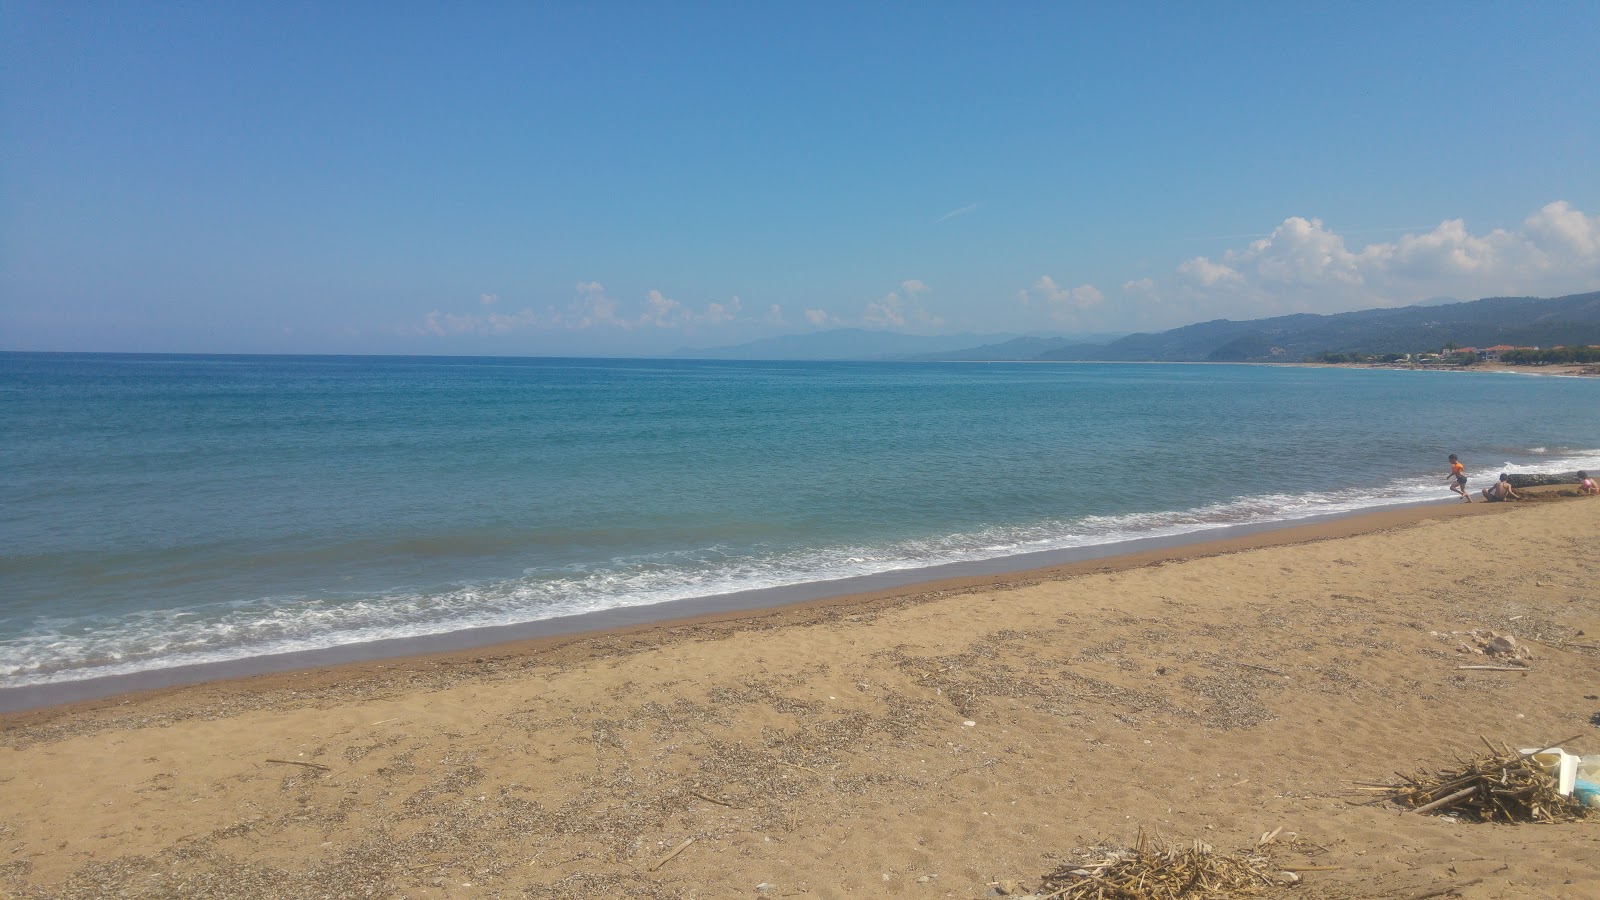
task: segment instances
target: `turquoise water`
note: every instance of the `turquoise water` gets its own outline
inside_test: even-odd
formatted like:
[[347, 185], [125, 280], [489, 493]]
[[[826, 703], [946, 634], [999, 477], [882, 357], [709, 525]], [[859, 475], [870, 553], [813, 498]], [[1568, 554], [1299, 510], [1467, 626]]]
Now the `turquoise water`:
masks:
[[589, 612], [1056, 549], [1091, 546], [1427, 500], [1447, 502], [1445, 454], [1460, 453], [1477, 488], [1501, 471], [1600, 470], [1600, 379], [1242, 366], [682, 362], [621, 360], [279, 357], [0, 354], [0, 539], [0, 686], [13, 687], [528, 622]]

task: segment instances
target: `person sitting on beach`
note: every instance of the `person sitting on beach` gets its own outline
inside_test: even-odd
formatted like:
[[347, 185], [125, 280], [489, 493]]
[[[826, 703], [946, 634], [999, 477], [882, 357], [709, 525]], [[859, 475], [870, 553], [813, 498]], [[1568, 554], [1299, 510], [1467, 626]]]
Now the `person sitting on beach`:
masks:
[[1454, 481], [1450, 489], [1459, 495], [1467, 502], [1472, 502], [1470, 496], [1466, 490], [1467, 479], [1464, 473], [1464, 466], [1459, 460], [1456, 454], [1450, 454], [1448, 458], [1450, 465], [1450, 473], [1447, 477], [1447, 481]]
[[1577, 475], [1579, 479], [1579, 493], [1585, 495], [1600, 495], [1600, 487], [1597, 487], [1593, 479], [1591, 479], [1585, 471], [1578, 471]]
[[1487, 502], [1500, 502], [1510, 500], [1520, 500], [1525, 499], [1517, 493], [1511, 485], [1507, 474], [1501, 473], [1496, 484], [1488, 488], [1483, 489], [1482, 494]]

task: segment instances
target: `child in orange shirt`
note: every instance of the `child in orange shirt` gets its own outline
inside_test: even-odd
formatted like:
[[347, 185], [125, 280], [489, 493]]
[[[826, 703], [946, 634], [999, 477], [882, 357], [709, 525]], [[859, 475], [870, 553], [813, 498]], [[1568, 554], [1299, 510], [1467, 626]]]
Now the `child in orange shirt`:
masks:
[[1467, 478], [1464, 473], [1464, 466], [1459, 460], [1456, 454], [1450, 454], [1448, 458], [1450, 465], [1450, 473], [1447, 477], [1447, 481], [1454, 481], [1450, 489], [1461, 496], [1465, 502], [1472, 503], [1471, 498], [1466, 489]]

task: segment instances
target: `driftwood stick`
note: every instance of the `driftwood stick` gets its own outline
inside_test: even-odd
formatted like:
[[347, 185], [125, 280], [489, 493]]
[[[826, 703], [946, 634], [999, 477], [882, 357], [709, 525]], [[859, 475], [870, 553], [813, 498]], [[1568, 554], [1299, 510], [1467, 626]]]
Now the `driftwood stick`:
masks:
[[732, 803], [709, 796], [698, 791], [688, 791], [691, 795], [705, 801], [731, 808], [738, 809], [743, 809], [745, 808]]
[[649, 871], [655, 871], [678, 855], [695, 841], [695, 837], [690, 837], [660, 858], [649, 867]]
[[296, 765], [323, 771], [332, 771], [331, 767], [325, 765], [314, 763], [290, 760], [274, 759], [267, 759], [266, 762], [271, 763]]
[[1455, 792], [1425, 805], [1417, 808], [1413, 812], [1422, 813], [1426, 813], [1456, 800], [1464, 798], [1474, 793], [1478, 790], [1477, 786], [1473, 786]]
[[1458, 665], [1456, 669], [1461, 670], [1507, 671], [1518, 672], [1527, 672], [1531, 671], [1531, 667], [1525, 666], [1506, 666], [1484, 665]]
[[1425, 900], [1458, 892], [1464, 888], [1476, 885], [1482, 882], [1483, 878], [1478, 878], [1423, 893], [1408, 896], [1403, 900]]
[[1583, 734], [1577, 734], [1528, 752], [1519, 754], [1518, 759], [1526, 758], [1546, 751], [1560, 748], [1562, 744], [1578, 740], [1586, 736]]
[[1268, 667], [1242, 662], [1238, 662], [1235, 664], [1243, 667], [1260, 671], [1283, 677], [1290, 677], [1288, 674]]

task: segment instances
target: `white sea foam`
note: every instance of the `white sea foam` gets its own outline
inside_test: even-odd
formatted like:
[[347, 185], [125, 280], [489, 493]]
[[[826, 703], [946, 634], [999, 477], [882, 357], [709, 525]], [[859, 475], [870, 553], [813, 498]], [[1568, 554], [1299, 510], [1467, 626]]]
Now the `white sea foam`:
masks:
[[[0, 643], [0, 686], [15, 687], [129, 674], [159, 668], [232, 661], [264, 655], [319, 650], [388, 639], [424, 637], [479, 627], [514, 625], [612, 609], [917, 569], [944, 564], [991, 560], [1027, 553], [1104, 546], [1144, 538], [1176, 538], [1239, 525], [1287, 523], [1311, 518], [1441, 499], [1441, 480], [1431, 476], [1330, 493], [1281, 493], [1230, 498], [1192, 509], [1082, 517], [990, 528], [876, 545], [846, 545], [754, 553], [713, 546], [696, 551], [613, 559], [604, 566], [528, 570], [521, 578], [431, 592], [395, 592], [373, 597], [283, 597], [194, 608], [146, 611], [117, 618], [54, 619], [36, 622], [30, 633]], [[1519, 472], [1556, 473], [1600, 468], [1600, 451], [1564, 451], [1535, 465], [1515, 465]]]

